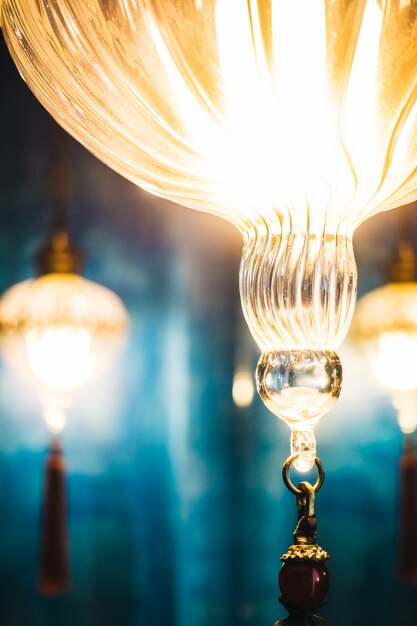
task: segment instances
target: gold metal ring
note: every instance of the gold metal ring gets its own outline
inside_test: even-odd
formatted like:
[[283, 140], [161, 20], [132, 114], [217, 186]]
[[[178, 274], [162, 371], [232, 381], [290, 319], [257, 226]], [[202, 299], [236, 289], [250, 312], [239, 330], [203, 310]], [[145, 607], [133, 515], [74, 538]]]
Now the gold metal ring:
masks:
[[[299, 456], [299, 454], [297, 453], [287, 458], [283, 466], [282, 474], [284, 483], [289, 490], [295, 495], [301, 495], [302, 491], [293, 485], [289, 475], [290, 467]], [[316, 482], [313, 488], [316, 493], [320, 490], [322, 486], [324, 481], [325, 475], [322, 463], [317, 456], [315, 459], [315, 465], [317, 469], [318, 473], [318, 477]]]

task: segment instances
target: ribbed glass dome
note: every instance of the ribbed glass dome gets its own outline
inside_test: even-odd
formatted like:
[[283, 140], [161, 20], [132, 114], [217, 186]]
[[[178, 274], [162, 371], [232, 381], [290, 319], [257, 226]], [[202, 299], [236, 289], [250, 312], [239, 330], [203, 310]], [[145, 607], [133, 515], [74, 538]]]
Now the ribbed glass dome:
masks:
[[25, 80], [44, 105], [63, 126], [108, 165], [151, 192], [191, 207], [220, 214], [243, 228], [265, 221], [278, 229], [289, 220], [293, 232], [349, 231], [370, 214], [405, 203], [415, 197], [417, 154], [416, 136], [417, 18], [414, 1], [389, 2], [382, 0], [252, 0], [246, 3], [239, 0], [87, 0], [73, 1], [2, 0], [2, 20], [7, 43]]
[[351, 239], [354, 229], [369, 216], [410, 201], [417, 196], [417, 13], [414, 1], [359, 0], [39, 0], [0, 0], [3, 30], [14, 61], [33, 92], [61, 125], [110, 167], [148, 191], [192, 208], [215, 213], [234, 223], [244, 235], [245, 243], [240, 277], [242, 304], [249, 327], [263, 354], [258, 366], [257, 387], [266, 405], [293, 429], [293, 450], [310, 450], [309, 467], [315, 456], [311, 428], [339, 397], [342, 375], [340, 362], [335, 351], [347, 333], [355, 301], [357, 277]]

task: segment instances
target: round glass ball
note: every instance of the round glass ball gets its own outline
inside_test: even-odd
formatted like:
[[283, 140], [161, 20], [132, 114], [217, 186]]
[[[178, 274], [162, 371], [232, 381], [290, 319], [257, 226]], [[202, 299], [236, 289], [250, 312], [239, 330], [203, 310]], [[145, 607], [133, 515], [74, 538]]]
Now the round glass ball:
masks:
[[294, 350], [292, 351], [276, 351], [263, 353], [258, 363], [256, 376], [258, 392], [267, 408], [293, 428], [312, 427], [322, 415], [328, 412], [336, 401], [340, 393], [342, 381], [342, 368], [340, 360], [337, 354], [331, 351], [309, 350]]

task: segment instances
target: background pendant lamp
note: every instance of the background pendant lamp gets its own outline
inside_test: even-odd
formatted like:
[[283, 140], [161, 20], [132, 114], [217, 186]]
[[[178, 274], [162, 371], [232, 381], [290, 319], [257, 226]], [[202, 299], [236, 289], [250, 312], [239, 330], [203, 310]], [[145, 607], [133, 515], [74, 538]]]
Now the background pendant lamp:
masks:
[[408, 218], [404, 221], [402, 237], [395, 254], [390, 261], [387, 271], [387, 284], [368, 293], [359, 301], [354, 316], [350, 336], [366, 357], [372, 373], [379, 383], [390, 395], [396, 412], [399, 425], [404, 435], [404, 445], [400, 463], [399, 577], [406, 582], [417, 585], [417, 452], [415, 439], [417, 426], [417, 256], [409, 238], [412, 231], [411, 214]]
[[106, 164], [150, 192], [192, 208], [214, 213], [236, 224], [243, 236], [244, 246], [240, 277], [241, 295], [245, 318], [262, 353], [257, 370], [257, 388], [267, 407], [291, 427], [292, 459], [299, 470], [308, 470], [316, 463], [315, 424], [334, 404], [340, 392], [343, 371], [336, 351], [347, 332], [354, 306], [357, 276], [351, 238], [356, 227], [371, 215], [407, 203], [417, 196], [417, 18], [414, 1], [392, 2], [385, 0], [250, 0], [187, 0], [181, 3], [170, 0], [79, 1], [69, 0], [1, 0], [1, 21], [9, 49], [26, 82], [58, 122]]
[[39, 581], [39, 588], [44, 595], [57, 596], [68, 590], [69, 582], [65, 484], [65, 467], [59, 437], [65, 425], [74, 394], [102, 371], [115, 355], [123, 343], [128, 325], [128, 317], [124, 306], [116, 294], [102, 286], [80, 276], [84, 256], [68, 234], [67, 205], [69, 194], [69, 171], [64, 153], [65, 135], [60, 129], [54, 155], [54, 165], [51, 178], [52, 216], [51, 232], [36, 257], [38, 277], [15, 285], [5, 292], [0, 301], [0, 337], [5, 359], [36, 386], [45, 422], [51, 434], [51, 447], [46, 459]]

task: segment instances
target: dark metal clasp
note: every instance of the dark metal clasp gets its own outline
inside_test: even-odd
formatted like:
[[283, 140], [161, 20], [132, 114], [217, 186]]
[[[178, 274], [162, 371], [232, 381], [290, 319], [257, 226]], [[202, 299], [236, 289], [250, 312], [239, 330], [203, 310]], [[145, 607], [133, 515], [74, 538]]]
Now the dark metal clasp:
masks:
[[317, 532], [317, 523], [315, 511], [315, 488], [308, 482], [300, 482], [297, 488], [300, 492], [297, 496], [298, 521], [297, 526], [294, 532], [294, 536], [296, 540], [296, 544], [315, 544]]

